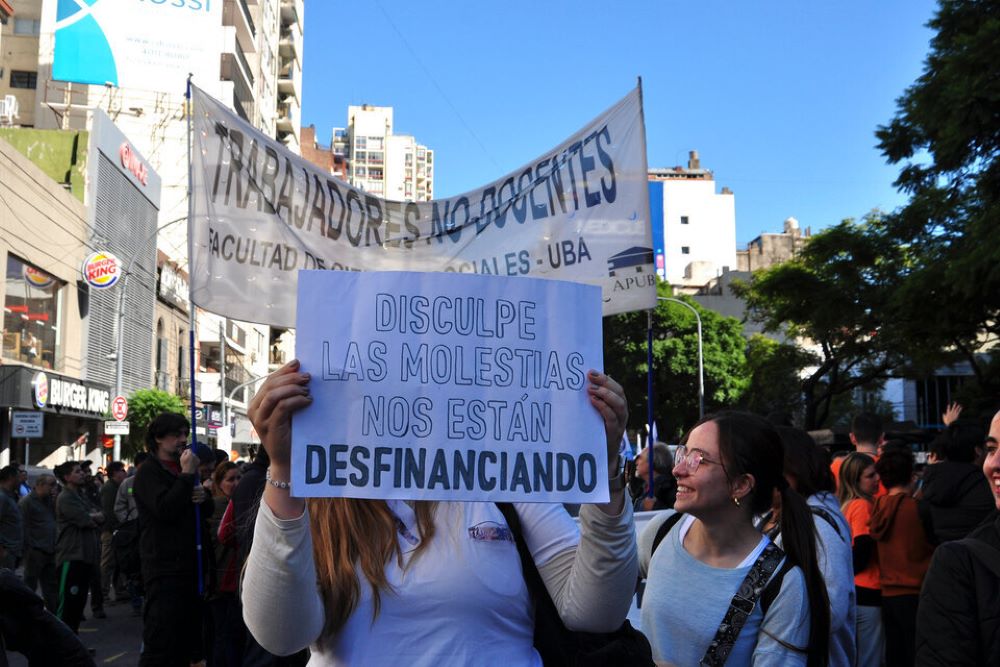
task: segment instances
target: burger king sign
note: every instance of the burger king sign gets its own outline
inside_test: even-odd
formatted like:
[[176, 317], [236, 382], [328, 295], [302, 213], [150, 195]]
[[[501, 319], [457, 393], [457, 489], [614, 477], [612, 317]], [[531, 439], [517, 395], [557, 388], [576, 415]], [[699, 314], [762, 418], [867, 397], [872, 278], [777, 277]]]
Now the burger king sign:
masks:
[[99, 289], [109, 288], [116, 284], [121, 274], [121, 267], [120, 260], [115, 256], [107, 252], [99, 252], [91, 253], [85, 260], [82, 270], [86, 282], [93, 287]]

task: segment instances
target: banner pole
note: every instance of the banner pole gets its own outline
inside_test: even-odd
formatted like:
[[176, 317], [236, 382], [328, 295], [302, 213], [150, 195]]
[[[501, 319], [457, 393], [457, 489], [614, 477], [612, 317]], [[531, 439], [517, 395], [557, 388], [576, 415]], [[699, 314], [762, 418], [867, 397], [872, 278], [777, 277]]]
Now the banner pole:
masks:
[[647, 421], [648, 425], [647, 440], [648, 474], [647, 497], [652, 498], [654, 494], [653, 489], [654, 475], [653, 460], [653, 424], [654, 420], [653, 397], [653, 310], [647, 310]]
[[[187, 190], [188, 206], [188, 261], [189, 273], [192, 269], [193, 247], [192, 225], [193, 219], [193, 211], [192, 120], [193, 105], [191, 80], [193, 75], [188, 74], [185, 97], [187, 132], [188, 186]], [[196, 317], [192, 286], [193, 282], [189, 277], [189, 358], [190, 368], [189, 373], [191, 404], [191, 439], [193, 452], [198, 450], [196, 408], [195, 325]], [[204, 594], [203, 549], [202, 540], [200, 504], [195, 504], [195, 527], [197, 566], [198, 595]], [[200, 473], [195, 474], [195, 487], [200, 486]]]

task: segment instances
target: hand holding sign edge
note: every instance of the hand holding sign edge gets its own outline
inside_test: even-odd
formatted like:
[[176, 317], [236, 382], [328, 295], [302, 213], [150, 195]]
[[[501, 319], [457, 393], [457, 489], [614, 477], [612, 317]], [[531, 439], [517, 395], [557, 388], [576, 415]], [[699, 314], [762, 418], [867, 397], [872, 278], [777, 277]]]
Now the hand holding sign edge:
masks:
[[[604, 421], [609, 471], [617, 471], [619, 447], [626, 427], [628, 415], [627, 401], [622, 386], [609, 376], [596, 370], [589, 370], [588, 375], [589, 382], [587, 389], [590, 401]], [[606, 514], [616, 515], [621, 512], [624, 502], [624, 491], [611, 492], [609, 503], [599, 506]]]
[[[259, 435], [262, 444], [270, 459], [270, 469], [272, 478], [288, 482], [290, 471], [290, 460], [292, 417], [294, 412], [311, 404], [312, 400], [308, 385], [310, 378], [309, 373], [299, 373], [299, 360], [292, 360], [268, 377], [250, 403], [248, 417]], [[291, 497], [287, 490], [282, 490], [268, 483], [265, 487], [264, 500], [279, 519], [295, 518], [301, 515], [304, 509], [304, 501]]]

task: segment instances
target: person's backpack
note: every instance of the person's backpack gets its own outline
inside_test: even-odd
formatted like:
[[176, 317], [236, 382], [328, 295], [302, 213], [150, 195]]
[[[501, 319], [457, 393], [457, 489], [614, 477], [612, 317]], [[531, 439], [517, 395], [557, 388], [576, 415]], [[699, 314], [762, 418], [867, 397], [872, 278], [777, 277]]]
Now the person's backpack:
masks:
[[619, 629], [611, 633], [591, 633], [571, 631], [564, 625], [539, 573], [523, 537], [520, 521], [515, 509], [511, 503], [495, 503], [504, 517], [515, 540], [528, 590], [535, 604], [534, 646], [546, 667], [653, 667], [652, 651], [648, 640], [626, 620]]

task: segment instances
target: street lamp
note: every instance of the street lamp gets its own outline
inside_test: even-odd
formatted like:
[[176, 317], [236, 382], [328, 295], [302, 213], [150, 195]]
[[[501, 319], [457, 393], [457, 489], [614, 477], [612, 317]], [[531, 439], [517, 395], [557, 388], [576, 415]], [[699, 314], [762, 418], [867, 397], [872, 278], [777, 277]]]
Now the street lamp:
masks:
[[[133, 265], [147, 245], [156, 239], [160, 231], [176, 223], [187, 220], [186, 217], [173, 220], [159, 227], [143, 241], [136, 252], [130, 260], [124, 272], [118, 294], [117, 330], [115, 360], [116, 368], [115, 397], [122, 395], [123, 373], [123, 359], [125, 304], [126, 289]], [[114, 435], [113, 461], [120, 460], [121, 446], [121, 435]], [[155, 273], [155, 261], [154, 263], [154, 275]]]
[[[228, 394], [228, 401], [231, 403], [236, 392], [243, 388], [254, 384], [268, 377], [270, 374], [256, 377], [248, 381], [235, 386]], [[227, 428], [229, 426], [227, 420], [227, 412], [226, 405], [227, 397], [223, 394], [221, 407], [222, 415], [221, 414], [222, 420], [223, 428]]]
[[704, 416], [704, 388], [703, 365], [703, 347], [702, 324], [701, 318], [697, 310], [685, 301], [671, 297], [662, 297], [658, 296], [657, 300], [675, 303], [683, 306], [689, 310], [695, 315], [697, 324], [698, 348], [698, 388], [699, 410], [699, 420]]

